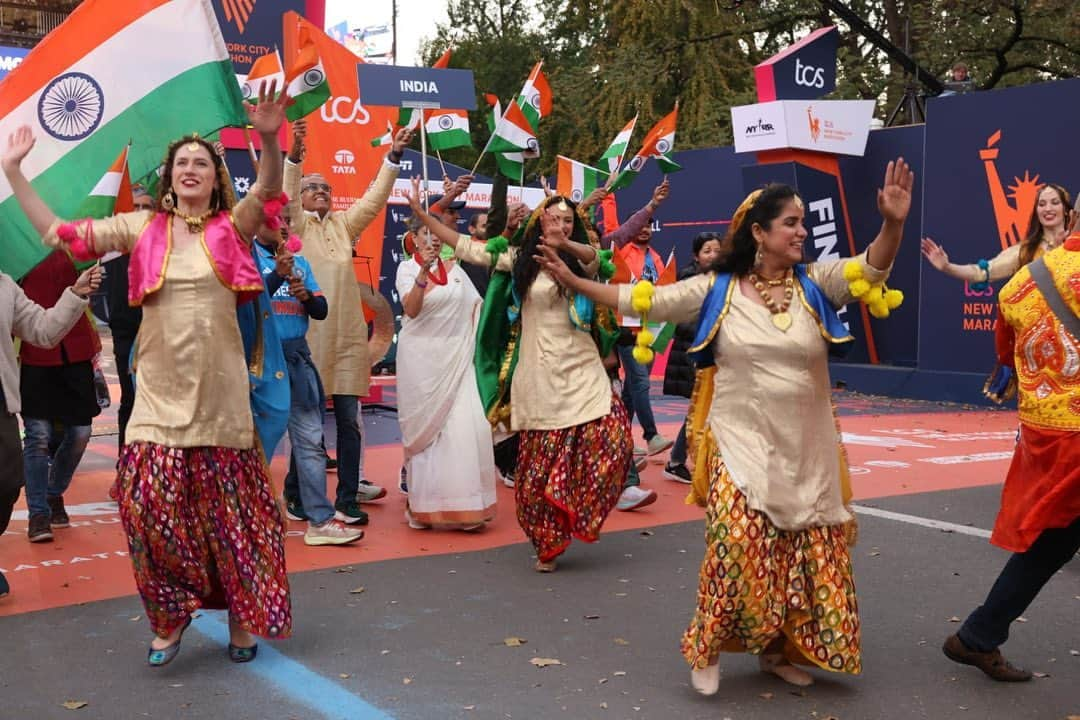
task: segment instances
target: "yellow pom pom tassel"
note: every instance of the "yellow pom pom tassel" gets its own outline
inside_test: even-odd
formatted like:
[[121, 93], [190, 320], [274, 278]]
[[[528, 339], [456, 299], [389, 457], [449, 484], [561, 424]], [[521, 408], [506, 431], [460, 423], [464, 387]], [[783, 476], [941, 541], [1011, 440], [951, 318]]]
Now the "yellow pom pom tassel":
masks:
[[888, 318], [890, 314], [890, 310], [887, 303], [883, 300], [868, 303], [868, 308], [871, 315], [878, 319], [883, 319]]
[[861, 264], [856, 261], [848, 261], [843, 268], [843, 278], [850, 283], [863, 278], [863, 272]]
[[884, 295], [884, 301], [890, 310], [898, 308], [902, 303], [904, 299], [904, 296], [902, 291], [894, 289], [888, 289]]
[[861, 299], [870, 291], [871, 287], [870, 283], [864, 279], [859, 278], [849, 283], [849, 290], [853, 297]]
[[654, 357], [654, 352], [648, 347], [638, 346], [633, 347], [632, 354], [635, 361], [642, 365], [646, 365], [652, 361]]
[[640, 281], [633, 286], [631, 292], [631, 304], [634, 311], [640, 315], [650, 311], [652, 303], [652, 299], [655, 289], [652, 283], [648, 281]]
[[641, 329], [637, 335], [636, 340], [636, 345], [644, 347], [650, 347], [656, 339], [653, 333], [647, 329]]

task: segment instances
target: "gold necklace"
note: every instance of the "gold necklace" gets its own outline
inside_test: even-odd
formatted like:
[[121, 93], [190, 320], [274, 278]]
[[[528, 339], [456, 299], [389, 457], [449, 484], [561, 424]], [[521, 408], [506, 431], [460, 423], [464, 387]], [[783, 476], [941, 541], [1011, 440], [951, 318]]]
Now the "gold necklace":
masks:
[[189, 231], [193, 234], [202, 232], [206, 221], [213, 213], [213, 209], [208, 209], [204, 212], [198, 215], [189, 216], [174, 208], [172, 214], [181, 219], [186, 223]]
[[782, 303], [778, 306], [765, 284], [754, 272], [747, 277], [761, 297], [765, 305], [772, 315], [771, 320], [774, 326], [783, 332], [787, 332], [792, 324], [792, 317], [788, 311], [792, 301], [794, 293], [793, 273], [789, 270], [782, 279], [775, 281], [767, 281], [770, 285], [775, 286], [784, 285], [784, 298]]

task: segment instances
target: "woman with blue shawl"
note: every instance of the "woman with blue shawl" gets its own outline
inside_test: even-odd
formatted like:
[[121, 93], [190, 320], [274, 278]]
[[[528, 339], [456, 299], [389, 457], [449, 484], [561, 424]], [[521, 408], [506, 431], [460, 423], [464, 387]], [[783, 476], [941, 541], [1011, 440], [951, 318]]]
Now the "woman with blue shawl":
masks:
[[691, 499], [706, 507], [706, 551], [700, 573], [696, 613], [682, 639], [682, 653], [692, 668], [692, 687], [708, 696], [720, 689], [719, 653], [723, 651], [758, 654], [761, 669], [800, 687], [813, 683], [812, 676], [792, 662], [853, 674], [861, 672], [860, 626], [847, 538], [853, 529], [845, 459], [831, 404], [828, 351], [853, 340], [835, 311], [859, 296], [877, 317], [901, 302], [899, 291], [886, 291], [883, 284], [896, 255], [910, 204], [913, 175], [902, 158], [888, 164], [878, 202], [883, 227], [867, 250], [854, 258], [804, 264], [804, 205], [793, 188], [774, 184], [751, 193], [734, 214], [729, 230], [733, 250], [707, 273], [660, 288], [596, 284], [573, 274], [550, 248], [540, 247], [542, 267], [565, 289], [626, 313], [649, 316], [653, 321], [697, 322], [697, 333], [690, 352], [700, 370], [691, 403], [688, 438], [696, 462]]

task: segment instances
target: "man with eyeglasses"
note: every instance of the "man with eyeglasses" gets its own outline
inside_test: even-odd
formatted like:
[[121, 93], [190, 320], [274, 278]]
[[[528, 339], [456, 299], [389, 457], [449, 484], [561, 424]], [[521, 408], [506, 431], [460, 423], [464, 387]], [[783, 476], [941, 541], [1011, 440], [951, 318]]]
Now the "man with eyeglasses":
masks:
[[[343, 211], [332, 211], [332, 187], [321, 174], [302, 175], [306, 122], [302, 120], [293, 124], [293, 141], [285, 163], [283, 186], [290, 199], [288, 212], [292, 220], [292, 229], [303, 241], [304, 253], [323, 290], [329, 306], [327, 319], [309, 326], [307, 341], [326, 392], [332, 396], [337, 434], [338, 484], [335, 505], [336, 517], [350, 524], [362, 524], [368, 519], [357, 503], [373, 501], [386, 495], [385, 489], [362, 479], [362, 441], [359, 420], [359, 399], [369, 393], [371, 363], [368, 350], [368, 331], [361, 307], [361, 296], [353, 270], [352, 258], [356, 240], [385, 205], [399, 173], [402, 155], [412, 136], [412, 130], [402, 129], [395, 134], [392, 146], [373, 183], [361, 198]], [[289, 512], [294, 516], [303, 517], [303, 510], [296, 502], [289, 502]]]

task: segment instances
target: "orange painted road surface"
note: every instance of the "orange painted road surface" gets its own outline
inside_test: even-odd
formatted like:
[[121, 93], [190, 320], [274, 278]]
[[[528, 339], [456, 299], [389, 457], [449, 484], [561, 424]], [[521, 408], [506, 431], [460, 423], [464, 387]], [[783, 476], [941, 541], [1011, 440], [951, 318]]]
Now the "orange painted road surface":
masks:
[[[1011, 456], [1017, 424], [1015, 412], [976, 410], [952, 413], [858, 415], [841, 417], [853, 476], [853, 487], [857, 500], [1002, 483]], [[128, 595], [135, 593], [126, 543], [116, 510], [107, 495], [115, 473], [106, 469], [78, 473], [65, 497], [74, 526], [54, 531], [53, 543], [31, 544], [26, 539], [25, 503], [20, 502], [8, 532], [0, 538], [0, 567], [12, 584], [12, 596], [0, 603], [0, 616], [10, 615]], [[354, 546], [309, 548], [301, 541], [305, 523], [288, 523], [287, 556], [289, 571], [295, 572], [431, 554], [460, 553], [526, 542], [515, 520], [513, 491], [499, 485], [498, 518], [480, 533], [409, 530], [404, 520], [405, 496], [395, 490], [402, 449], [396, 445], [367, 447], [364, 473], [370, 479], [386, 486], [390, 494], [382, 500], [365, 506], [371, 517], [366, 538]], [[658, 502], [637, 512], [612, 512], [604, 531], [635, 529], [700, 519], [701, 509], [683, 504], [688, 487], [662, 478], [662, 457], [642, 471], [642, 484], [659, 492]], [[115, 458], [115, 436], [94, 437], [87, 454]], [[277, 457], [271, 468], [278, 484], [285, 473], [284, 458]], [[660, 431], [669, 437], [676, 435], [678, 424], [663, 423]], [[530, 549], [522, 547], [522, 563], [528, 562]], [[328, 478], [331, 489], [336, 479], [332, 472]], [[361, 585], [363, 568], [356, 570]]]

